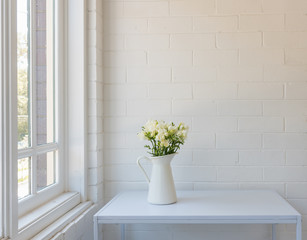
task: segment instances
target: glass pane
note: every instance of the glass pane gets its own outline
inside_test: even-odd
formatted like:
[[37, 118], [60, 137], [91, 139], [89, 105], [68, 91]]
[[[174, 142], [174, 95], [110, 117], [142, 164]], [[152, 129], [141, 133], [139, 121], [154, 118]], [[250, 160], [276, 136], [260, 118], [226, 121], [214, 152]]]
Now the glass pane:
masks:
[[30, 72], [29, 69], [29, 57], [30, 53], [29, 44], [29, 32], [28, 25], [29, 21], [28, 4], [28, 0], [17, 0], [17, 74], [18, 96], [18, 149], [29, 147], [30, 145], [30, 101], [29, 94], [30, 96], [29, 79]]
[[37, 191], [39, 191], [45, 188], [46, 187], [51, 185], [55, 183], [55, 155], [57, 155], [53, 152], [50, 152], [38, 155], [37, 160]]
[[36, 118], [37, 140], [37, 144], [39, 145], [55, 141], [54, 140], [54, 79], [53, 54], [54, 56], [53, 45], [54, 40], [53, 33], [53, 0], [36, 0], [36, 21], [35, 25], [36, 51], [36, 62], [35, 66], [36, 76], [36, 98], [37, 114]]
[[31, 191], [30, 192], [31, 186], [31, 177], [30, 179], [31, 173], [31, 159], [29, 158], [18, 159], [18, 198], [20, 199], [29, 195], [30, 195]]

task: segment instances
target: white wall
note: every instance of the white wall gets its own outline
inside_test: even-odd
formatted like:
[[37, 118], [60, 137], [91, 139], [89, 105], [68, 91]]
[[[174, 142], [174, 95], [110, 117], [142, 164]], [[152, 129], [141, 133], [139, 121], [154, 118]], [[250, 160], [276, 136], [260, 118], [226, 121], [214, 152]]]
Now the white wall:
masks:
[[[307, 0], [128, 0], [122, 1], [104, 0], [104, 35], [103, 39], [104, 67], [104, 167], [105, 197], [107, 201], [121, 190], [147, 189], [145, 179], [135, 163], [136, 158], [145, 152], [142, 142], [135, 135], [149, 118], [186, 122], [190, 126], [189, 139], [172, 166], [177, 190], [236, 189], [249, 189], [260, 188], [276, 190], [304, 215], [303, 230], [307, 231], [307, 226], [305, 222], [307, 211], [307, 17]], [[128, 227], [128, 239], [139, 240], [145, 239], [176, 240], [197, 239], [215, 240], [246, 239], [265, 240], [271, 237], [270, 226], [164, 226], [133, 225]], [[278, 240], [295, 240], [294, 227], [282, 225], [278, 227]], [[110, 227], [104, 232], [105, 240], [119, 240], [118, 227]], [[306, 231], [302, 238], [307, 239]]]
[[103, 155], [102, 151], [103, 145], [103, 128], [102, 130], [103, 122], [103, 113], [102, 105], [103, 107], [102, 90], [103, 84], [102, 67], [102, 44], [103, 46], [102, 37], [102, 0], [87, 0], [87, 51], [87, 61], [88, 97], [88, 142], [88, 183], [89, 187], [88, 192], [89, 199], [96, 203], [101, 203], [103, 200], [103, 177], [102, 173]]

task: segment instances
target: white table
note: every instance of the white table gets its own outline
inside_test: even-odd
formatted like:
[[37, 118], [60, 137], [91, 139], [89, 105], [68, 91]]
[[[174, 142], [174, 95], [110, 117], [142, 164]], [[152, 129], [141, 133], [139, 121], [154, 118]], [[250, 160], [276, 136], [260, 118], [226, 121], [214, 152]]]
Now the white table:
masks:
[[276, 240], [276, 224], [286, 223], [289, 224], [296, 224], [296, 240], [302, 240], [301, 215], [290, 204], [274, 191], [260, 190], [238, 190], [234, 191], [187, 191], [177, 192], [178, 202], [170, 205], [152, 205], [147, 202], [147, 192], [125, 192], [118, 195], [94, 215], [94, 239], [99, 240], [98, 224], [121, 224], [121, 239], [125, 240], [125, 224], [143, 223], [154, 224], [158, 223], [179, 224], [272, 224], [272, 239]]

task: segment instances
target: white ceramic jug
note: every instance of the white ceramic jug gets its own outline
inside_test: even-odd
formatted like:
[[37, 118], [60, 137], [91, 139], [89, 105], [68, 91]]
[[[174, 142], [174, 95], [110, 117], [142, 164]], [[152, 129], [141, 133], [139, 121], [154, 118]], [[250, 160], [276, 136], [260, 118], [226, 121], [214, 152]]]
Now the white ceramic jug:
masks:
[[[170, 164], [173, 158], [177, 154], [172, 154], [168, 155], [155, 157], [150, 157], [142, 156], [137, 159], [137, 163], [143, 172], [149, 184], [148, 198], [148, 202], [154, 204], [171, 204], [176, 202], [177, 200], [176, 192], [173, 178], [172, 171]], [[142, 159], [150, 160], [153, 166], [152, 168], [151, 179], [148, 176], [146, 172], [140, 163]]]

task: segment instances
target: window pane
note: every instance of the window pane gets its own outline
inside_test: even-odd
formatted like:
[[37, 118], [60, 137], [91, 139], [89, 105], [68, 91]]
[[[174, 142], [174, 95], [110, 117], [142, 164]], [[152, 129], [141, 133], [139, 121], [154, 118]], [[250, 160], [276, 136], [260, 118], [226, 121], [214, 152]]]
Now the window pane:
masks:
[[52, 0], [36, 0], [36, 24], [35, 28], [36, 30], [35, 34], [36, 40], [36, 64], [35, 68], [36, 74], [36, 98], [37, 114], [36, 118], [37, 140], [37, 144], [39, 145], [55, 141], [54, 140], [54, 92], [53, 55], [53, 10]]
[[45, 188], [46, 187], [51, 185], [55, 183], [55, 158], [56, 154], [53, 152], [50, 152], [38, 155], [37, 160], [37, 191], [39, 191]]
[[28, 4], [28, 0], [17, 0], [17, 74], [18, 96], [18, 149], [24, 148], [30, 146], [30, 102], [29, 93], [30, 95], [29, 78], [30, 74], [29, 67], [29, 58], [30, 54], [29, 43], [29, 32], [28, 25], [29, 21]]
[[30, 195], [31, 191], [30, 192], [31, 186], [31, 158], [23, 158], [18, 160], [18, 198], [20, 199], [29, 195]]

